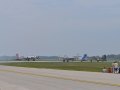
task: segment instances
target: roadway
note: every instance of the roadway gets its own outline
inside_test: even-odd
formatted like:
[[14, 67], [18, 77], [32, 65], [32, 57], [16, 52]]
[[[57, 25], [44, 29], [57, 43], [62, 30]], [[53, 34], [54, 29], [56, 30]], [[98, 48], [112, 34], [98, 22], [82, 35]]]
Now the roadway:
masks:
[[0, 90], [120, 90], [120, 74], [114, 74], [104, 73], [88, 72], [74, 71], [60, 70], [46, 69], [42, 69], [28, 68], [18, 67], [4, 66], [0, 65]]

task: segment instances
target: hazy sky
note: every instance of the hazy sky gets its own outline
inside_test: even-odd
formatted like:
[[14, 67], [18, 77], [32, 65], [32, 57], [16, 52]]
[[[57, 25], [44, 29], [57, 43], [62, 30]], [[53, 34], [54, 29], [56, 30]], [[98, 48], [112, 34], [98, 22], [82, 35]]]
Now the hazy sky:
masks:
[[66, 55], [70, 56], [78, 54], [82, 55], [82, 54], [86, 53], [89, 55], [115, 54], [120, 54], [120, 0], [0, 0], [0, 55], [16, 55], [14, 54], [18, 53], [21, 55], [57, 55], [62, 56]]

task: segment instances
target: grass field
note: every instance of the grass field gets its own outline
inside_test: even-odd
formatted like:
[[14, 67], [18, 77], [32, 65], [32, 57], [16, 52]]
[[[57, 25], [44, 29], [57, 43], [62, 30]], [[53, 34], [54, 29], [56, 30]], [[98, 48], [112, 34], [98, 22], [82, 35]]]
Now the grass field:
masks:
[[59, 62], [17, 62], [19, 63], [15, 62], [17, 63], [2, 63], [2, 65], [14, 66], [23, 67], [39, 68], [42, 68], [55, 69], [70, 70], [85, 71], [97, 72], [101, 72], [103, 68], [104, 67], [109, 68], [107, 67], [111, 67], [111, 62], [98, 62], [100, 63], [94, 62], [93, 63], [87, 62], [71, 62], [67, 63]]

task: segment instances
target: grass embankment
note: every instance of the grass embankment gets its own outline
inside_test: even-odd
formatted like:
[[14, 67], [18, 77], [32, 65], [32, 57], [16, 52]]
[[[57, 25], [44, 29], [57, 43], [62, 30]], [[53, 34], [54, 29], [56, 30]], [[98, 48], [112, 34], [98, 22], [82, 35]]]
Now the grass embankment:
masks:
[[14, 66], [23, 67], [39, 68], [57, 69], [68, 70], [85, 71], [98, 72], [101, 72], [103, 68], [104, 67], [109, 68], [107, 67], [111, 67], [111, 63], [109, 62], [98, 62], [100, 63], [94, 62], [93, 63], [87, 62], [71, 62], [67, 63], [59, 62], [19, 62], [17, 63], [3, 63], [2, 65]]

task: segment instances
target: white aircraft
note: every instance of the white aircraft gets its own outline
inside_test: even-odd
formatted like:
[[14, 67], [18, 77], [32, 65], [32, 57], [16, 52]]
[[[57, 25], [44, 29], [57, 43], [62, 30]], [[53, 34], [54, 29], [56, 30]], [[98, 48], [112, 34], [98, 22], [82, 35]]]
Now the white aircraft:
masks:
[[87, 61], [88, 59], [88, 58], [87, 54], [84, 54], [83, 57], [77, 56], [76, 56], [72, 58], [67, 57], [63, 58], [63, 62], [75, 61], [78, 60], [83, 61]]

